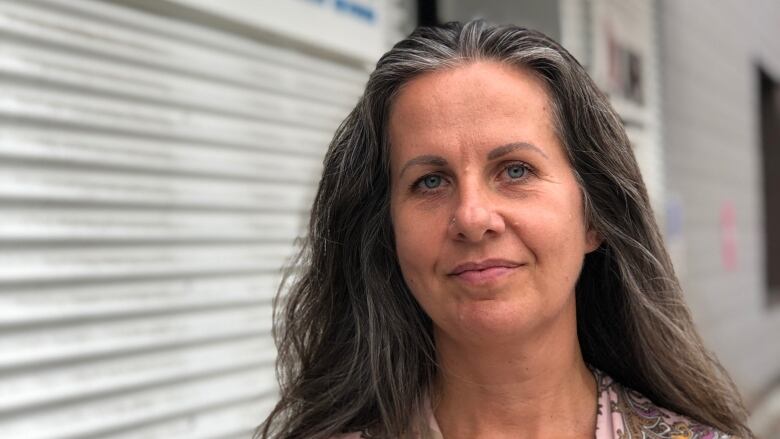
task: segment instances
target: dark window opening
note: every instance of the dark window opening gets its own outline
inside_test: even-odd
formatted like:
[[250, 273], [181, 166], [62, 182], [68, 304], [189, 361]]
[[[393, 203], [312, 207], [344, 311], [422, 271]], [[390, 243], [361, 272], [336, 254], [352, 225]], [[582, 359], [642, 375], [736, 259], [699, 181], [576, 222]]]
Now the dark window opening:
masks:
[[436, 26], [440, 24], [438, 19], [437, 0], [417, 0], [417, 10], [418, 26]]
[[766, 278], [770, 304], [780, 304], [780, 85], [765, 71], [758, 67], [760, 86], [760, 135], [763, 170], [763, 181], [764, 207]]

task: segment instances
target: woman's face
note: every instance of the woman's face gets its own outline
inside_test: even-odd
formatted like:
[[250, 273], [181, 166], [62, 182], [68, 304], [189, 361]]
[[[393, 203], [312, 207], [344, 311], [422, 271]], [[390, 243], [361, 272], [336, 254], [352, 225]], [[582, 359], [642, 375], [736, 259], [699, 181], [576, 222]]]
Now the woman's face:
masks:
[[486, 61], [421, 75], [405, 85], [394, 101], [388, 125], [391, 147], [391, 213], [399, 262], [405, 280], [416, 299], [433, 321], [436, 331], [457, 339], [495, 340], [527, 334], [561, 319], [574, 320], [574, 289], [585, 255], [599, 246], [598, 236], [586, 228], [581, 193], [562, 145], [554, 132], [551, 104], [543, 82], [528, 71]]

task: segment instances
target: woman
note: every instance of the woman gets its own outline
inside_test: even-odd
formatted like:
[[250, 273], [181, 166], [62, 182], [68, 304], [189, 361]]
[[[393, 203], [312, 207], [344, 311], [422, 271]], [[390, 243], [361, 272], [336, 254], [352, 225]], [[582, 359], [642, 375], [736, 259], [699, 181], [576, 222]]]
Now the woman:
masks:
[[711, 438], [750, 436], [737, 390], [717, 361], [705, 350], [694, 328], [657, 227], [631, 148], [617, 115], [580, 66], [564, 49], [541, 33], [517, 27], [497, 27], [476, 21], [417, 30], [381, 58], [359, 103], [337, 131], [325, 159], [323, 175], [313, 207], [308, 239], [298, 261], [301, 267], [282, 302], [276, 329], [282, 398], [256, 434], [264, 438], [392, 437]]

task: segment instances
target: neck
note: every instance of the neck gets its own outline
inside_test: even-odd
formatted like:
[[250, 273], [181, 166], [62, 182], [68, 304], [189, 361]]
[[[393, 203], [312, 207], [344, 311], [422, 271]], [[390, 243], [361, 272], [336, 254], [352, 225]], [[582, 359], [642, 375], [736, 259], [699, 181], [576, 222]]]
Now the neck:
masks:
[[566, 324], [540, 330], [535, 334], [516, 339], [511, 343], [491, 343], [487, 340], [477, 343], [460, 343], [435, 330], [440, 369], [436, 384], [435, 416], [444, 436], [449, 439], [490, 437], [559, 438], [593, 438], [596, 422], [597, 389], [593, 375], [583, 360], [577, 339], [575, 322], [573, 328]]

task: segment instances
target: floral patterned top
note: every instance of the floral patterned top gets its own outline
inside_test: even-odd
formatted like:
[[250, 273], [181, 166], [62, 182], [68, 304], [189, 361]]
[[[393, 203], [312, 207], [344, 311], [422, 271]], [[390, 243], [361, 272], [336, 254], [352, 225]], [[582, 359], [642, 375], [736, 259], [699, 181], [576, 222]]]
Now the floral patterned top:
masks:
[[604, 373], [596, 369], [592, 369], [596, 377], [599, 392], [596, 439], [726, 439], [732, 436], [688, 418], [657, 406], [645, 397], [633, 390], [622, 386]]
[[[597, 408], [597, 424], [594, 439], [728, 439], [732, 436], [688, 418], [657, 406], [636, 391], [623, 386], [604, 373], [594, 368], [593, 370], [597, 383], [599, 396]], [[444, 439], [434, 416], [429, 408], [426, 428], [416, 434], [416, 439]], [[361, 439], [360, 433], [350, 433], [333, 439]]]

